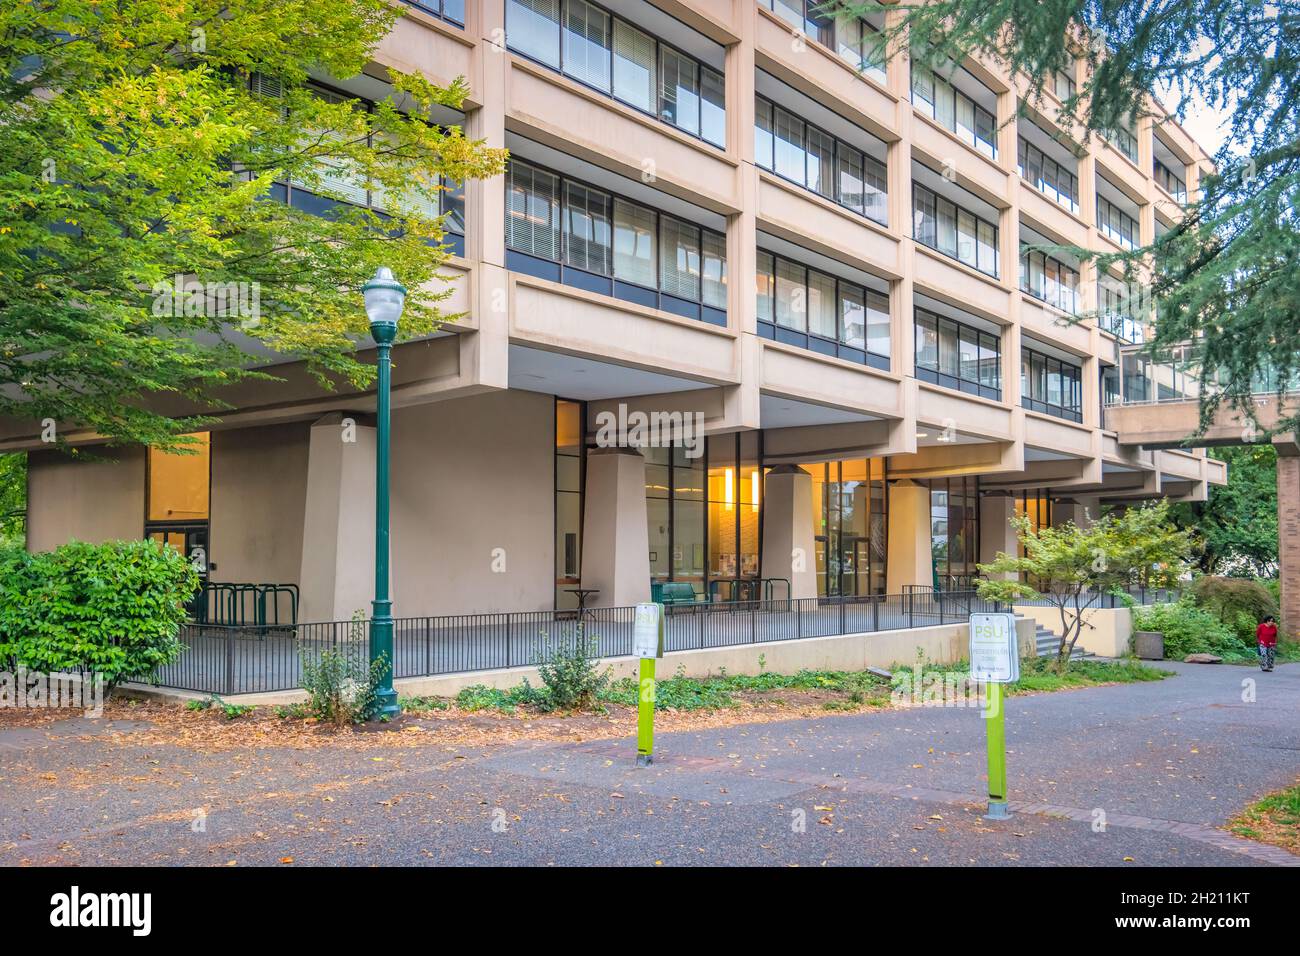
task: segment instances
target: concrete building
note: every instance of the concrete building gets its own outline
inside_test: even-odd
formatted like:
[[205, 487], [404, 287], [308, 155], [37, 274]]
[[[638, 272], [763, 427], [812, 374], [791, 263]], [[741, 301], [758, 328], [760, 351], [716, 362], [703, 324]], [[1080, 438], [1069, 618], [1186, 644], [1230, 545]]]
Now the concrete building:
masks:
[[[1200, 451], [1122, 444], [1105, 423], [1104, 399], [1121, 372], [1120, 348], [1142, 325], [1117, 310], [1101, 324], [1069, 318], [1121, 300], [1092, 264], [1020, 250], [1043, 241], [1107, 250], [1149, 241], [1175, 221], [1209, 158], [1175, 123], [1145, 119], [1105, 140], [1057, 125], [1052, 93], [1017, 120], [1027, 83], [973, 59], [934, 74], [914, 71], [904, 55], [873, 63], [871, 39], [882, 23], [818, 19], [798, 0], [425, 0], [410, 4], [361, 77], [321, 79], [333, 92], [375, 100], [388, 94], [387, 68], [421, 72], [437, 83], [465, 75], [472, 91], [465, 113], [444, 118], [512, 154], [507, 175], [450, 194], [454, 323], [395, 350], [393, 528], [396, 616], [569, 608], [575, 586], [598, 589], [593, 604], [621, 606], [650, 598], [652, 581], [688, 582], [698, 594], [761, 594], [761, 579], [785, 581], [794, 597], [899, 592], [905, 584], [965, 583], [979, 562], [1016, 545], [1006, 522], [1019, 511], [1043, 522], [1083, 521], [1103, 504], [1160, 496], [1197, 500], [1226, 474]], [[280, 364], [280, 383], [247, 383], [224, 397], [236, 407], [207, 437], [205, 456], [182, 459], [139, 448], [86, 464], [45, 449], [33, 424], [8, 423], [0, 450], [30, 450], [29, 547], [145, 535], [206, 552], [212, 582], [298, 584], [301, 621], [339, 620], [369, 605], [373, 559], [373, 394], [321, 391], [296, 363]], [[678, 447], [628, 448], [597, 439], [611, 423], [636, 424], [678, 427]], [[318, 199], [288, 184], [279, 198], [310, 208]], [[1082, 75], [1060, 75], [1049, 85], [1064, 94]]]

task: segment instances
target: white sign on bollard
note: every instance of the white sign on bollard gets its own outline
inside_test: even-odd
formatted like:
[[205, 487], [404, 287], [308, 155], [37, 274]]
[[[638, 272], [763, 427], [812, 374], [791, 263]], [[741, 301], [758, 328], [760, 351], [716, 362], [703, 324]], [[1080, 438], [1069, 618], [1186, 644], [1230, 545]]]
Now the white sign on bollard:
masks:
[[663, 630], [662, 607], [659, 603], [642, 603], [636, 605], [634, 621], [633, 644], [633, 655], [642, 659], [662, 658], [664, 652], [663, 643]]
[[1014, 615], [1009, 613], [971, 613], [970, 618], [970, 676], [972, 680], [984, 683], [1013, 683], [1020, 677], [1018, 642]]

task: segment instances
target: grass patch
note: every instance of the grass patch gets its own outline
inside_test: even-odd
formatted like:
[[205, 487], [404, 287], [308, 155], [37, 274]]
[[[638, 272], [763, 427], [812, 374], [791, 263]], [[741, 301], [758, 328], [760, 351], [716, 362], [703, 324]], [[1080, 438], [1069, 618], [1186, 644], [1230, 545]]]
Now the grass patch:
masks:
[[[866, 707], [881, 708], [891, 705], [891, 690], [910, 679], [915, 665], [894, 668], [894, 683], [868, 672], [802, 670], [792, 674], [729, 675], [725, 672], [700, 678], [685, 676], [680, 666], [674, 676], [656, 681], [656, 709], [689, 712], [716, 711], [739, 707], [743, 703], [759, 703], [772, 706], [818, 706], [825, 711], [852, 712]], [[1074, 661], [1065, 673], [1057, 672], [1052, 658], [1028, 658], [1022, 661], [1020, 680], [1009, 687], [1010, 693], [1046, 692], [1107, 684], [1161, 680], [1173, 674], [1132, 660], [1112, 662]], [[448, 710], [453, 705], [462, 712], [492, 711], [512, 715], [520, 712], [546, 714], [554, 711], [545, 689], [525, 682], [507, 690], [477, 684], [463, 689], [453, 698], [424, 697], [399, 699], [404, 712], [416, 714]], [[594, 710], [600, 713], [608, 706], [637, 707], [639, 682], [634, 677], [614, 680], [596, 695]], [[968, 674], [968, 664], [963, 661], [948, 665], [921, 664], [925, 673]]]
[[1300, 854], [1300, 779], [1296, 785], [1269, 795], [1246, 808], [1228, 824], [1229, 831], [1250, 839], [1284, 848], [1293, 853]]

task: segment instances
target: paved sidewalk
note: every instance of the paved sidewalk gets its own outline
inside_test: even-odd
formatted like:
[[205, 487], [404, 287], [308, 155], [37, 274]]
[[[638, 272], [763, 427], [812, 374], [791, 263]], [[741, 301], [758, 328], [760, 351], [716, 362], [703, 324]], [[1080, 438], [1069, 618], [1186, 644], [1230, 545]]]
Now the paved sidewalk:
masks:
[[[1171, 664], [1179, 676], [1157, 683], [1095, 688], [1008, 699], [1007, 720], [1012, 821], [983, 821], [984, 726], [976, 710], [927, 708], [835, 716], [661, 735], [654, 767], [637, 770], [632, 738], [574, 744], [528, 743], [455, 753], [431, 740], [406, 747], [297, 749], [273, 744], [254, 750], [201, 754], [175, 746], [128, 746], [101, 737], [52, 739], [46, 732], [0, 731], [0, 863], [276, 864], [290, 856], [296, 864], [690, 865], [767, 864], [1297, 865], [1300, 858], [1216, 830], [1257, 795], [1294, 783], [1300, 771], [1300, 664], [1283, 665], [1270, 675], [1249, 668]], [[108, 771], [126, 785], [104, 784]]]

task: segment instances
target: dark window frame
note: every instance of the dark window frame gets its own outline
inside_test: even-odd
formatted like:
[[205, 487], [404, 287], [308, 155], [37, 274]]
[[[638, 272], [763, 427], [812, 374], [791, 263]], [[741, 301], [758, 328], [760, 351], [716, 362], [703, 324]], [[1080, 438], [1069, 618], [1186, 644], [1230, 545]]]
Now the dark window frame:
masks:
[[[922, 381], [1000, 402], [1002, 398], [1002, 367], [1003, 355], [1000, 335], [920, 306], [913, 306], [914, 339], [914, 376]], [[994, 346], [995, 360], [992, 367], [996, 370], [996, 385], [987, 385], [980, 380], [982, 362], [977, 359], [975, 379], [964, 376], [960, 360], [961, 345], [963, 332], [971, 334], [977, 346], [977, 356], [982, 353], [986, 341], [991, 340]], [[915, 333], [923, 316], [933, 322], [935, 330], [935, 363], [933, 367], [921, 363], [921, 337]], [[943, 336], [938, 333], [942, 322], [953, 325], [958, 352], [950, 366], [956, 370], [956, 374], [945, 370], [946, 363], [943, 351]]]
[[[1081, 366], [1022, 343], [1021, 352], [1022, 385], [1021, 404], [1025, 408], [1066, 420], [1081, 423], [1083, 406], [1082, 389], [1083, 376]], [[1033, 361], [1035, 357], [1042, 360], [1045, 372], [1041, 397], [1035, 397], [1032, 393], [1036, 377], [1033, 373]], [[1047, 383], [1054, 370], [1060, 378], [1062, 401], [1059, 405], [1049, 400], [1050, 388]], [[1069, 397], [1069, 405], [1065, 402], [1067, 390], [1064, 384], [1068, 381], [1073, 385]], [[1029, 359], [1031, 372], [1027, 377], [1024, 373], [1025, 360]]]
[[[1000, 278], [1000, 232], [998, 224], [990, 221], [967, 208], [912, 179], [913, 199], [913, 225], [912, 232], [914, 240], [939, 253], [981, 273], [996, 279]], [[974, 219], [976, 224], [976, 261], [973, 263], [964, 261], [955, 253], [950, 254], [940, 247], [937, 231], [938, 215], [938, 203], [941, 199], [954, 207], [954, 221], [959, 222], [961, 213], [965, 213]], [[935, 224], [935, 234], [933, 242], [927, 240], [917, 228], [918, 205], [924, 198], [922, 194], [928, 195], [935, 212], [932, 220]], [[993, 233], [992, 247], [994, 260], [992, 272], [979, 267], [979, 228], [981, 224], [992, 229]]]
[[[795, 112], [766, 96], [756, 93], [755, 134], [759, 132], [758, 119], [765, 104], [772, 121], [769, 134], [772, 139], [772, 148], [766, 164], [756, 149], [755, 164], [782, 180], [829, 201], [871, 222], [888, 228], [888, 163], [878, 160], [868, 152], [816, 125], [801, 118]], [[802, 180], [793, 179], [777, 169], [776, 152], [776, 113], [778, 109], [795, 118], [800, 124], [804, 176]], [[832, 143], [830, 161], [832, 192], [831, 196], [808, 185], [808, 168], [810, 151], [808, 147], [810, 130]], [[863, 187], [864, 202], [861, 211], [842, 200], [840, 185], [840, 163], [841, 149], [851, 150], [862, 159], [860, 180]], [[885, 188], [875, 187], [882, 200], [881, 205], [883, 212], [880, 218], [866, 213], [867, 177], [868, 169]], [[879, 169], [870, 169], [872, 162]]]
[[[725, 258], [726, 238], [724, 233], [654, 208], [645, 203], [528, 160], [511, 156], [505, 176], [507, 231], [510, 218], [509, 192], [511, 184], [510, 168], [515, 162], [556, 178], [559, 198], [559, 240], [558, 257], [553, 259], [510, 247], [508, 230], [506, 244], [507, 268], [579, 288], [723, 327], [727, 326], [727, 308], [706, 303], [705, 235], [721, 238], [723, 252], [724, 289], [730, 281]], [[568, 264], [569, 223], [568, 184], [606, 195], [609, 201], [610, 217], [610, 275], [591, 272]], [[614, 275], [614, 227], [613, 210], [617, 200], [650, 213], [654, 218], [655, 249], [654, 254], [655, 284], [653, 288]], [[699, 254], [700, 277], [698, 298], [688, 299], [663, 290], [662, 263], [664, 216], [695, 229]]]
[[[1064, 168], [1060, 163], [1022, 136], [1018, 136], [1018, 148], [1017, 152], [1018, 174], [1035, 189], [1068, 210], [1075, 213], [1079, 212], [1079, 182], [1077, 173]], [[1052, 163], [1058, 174], [1055, 182], [1049, 190], [1046, 174], [1046, 163]], [[1069, 193], [1062, 193], [1060, 186], [1061, 173], [1070, 178], [1074, 190]], [[1037, 154], [1038, 169], [1040, 174], [1036, 178], [1030, 175], [1034, 158], [1033, 154]]]
[[[999, 155], [996, 139], [998, 126], [995, 114], [981, 105], [934, 69], [927, 70], [933, 88], [942, 83], [952, 91], [954, 98], [954, 121], [952, 127], [939, 117], [936, 100], [937, 94], [932, 94], [933, 99], [918, 98], [915, 79], [919, 68], [913, 59], [909, 79], [909, 100], [915, 108], [928, 103], [929, 113], [920, 108], [921, 112], [960, 141], [971, 146], [986, 157], [996, 161]], [[958, 99], [964, 100], [972, 109], [971, 137], [969, 141], [960, 130], [956, 120], [957, 113], [956, 104]], [[986, 127], [991, 131], [993, 138], [979, 136], [980, 118], [985, 118]], [[983, 86], [969, 71], [959, 65], [954, 68], [965, 73], [976, 83]]]
[[[509, 39], [509, 1], [506, 2], [505, 45], [511, 53], [541, 66], [658, 122], [720, 150], [726, 150], [726, 106], [725, 102], [726, 74], [678, 47], [663, 40], [633, 22], [592, 0], [582, 0], [606, 15], [609, 19], [610, 31], [609, 62], [610, 90], [582, 81], [564, 70], [564, 50], [565, 14], [570, 0], [557, 0], [559, 42], [556, 65], [550, 64], [512, 46]], [[655, 77], [654, 82], [655, 112], [649, 111], [618, 96], [614, 91], [615, 62], [613, 41], [615, 26], [619, 22], [650, 39], [654, 46]], [[698, 112], [700, 129], [696, 131], [664, 119], [661, 66], [662, 53], [665, 49], [695, 65], [700, 108]], [[704, 133], [703, 85], [702, 78], [704, 69], [720, 77], [724, 93], [722, 135], [722, 143], [709, 138]]]
[[463, 29], [465, 25], [464, 11], [465, 7], [465, 0], [460, 0], [459, 5], [462, 12], [459, 18], [454, 14], [447, 11], [447, 0], [403, 0], [410, 6], [446, 22], [450, 23]]
[[[1079, 290], [1080, 274], [1078, 269], [1070, 266], [1058, 258], [1039, 250], [1031, 250], [1023, 241], [1021, 245], [1019, 286], [1022, 291], [1034, 298], [1071, 315], [1077, 315], [1079, 307]], [[1059, 301], [1053, 301], [1048, 295], [1046, 278], [1048, 262], [1056, 265], [1058, 277], [1062, 275], [1062, 271], [1072, 274], [1074, 279], [1073, 293], [1074, 303], [1069, 307]], [[1041, 293], [1032, 287], [1032, 271], [1030, 267], [1035, 256], [1043, 263], [1044, 286]], [[1058, 278], [1058, 288], [1066, 288], [1065, 283]]]
[[[758, 256], [766, 255], [772, 258], [772, 271], [767, 273], [760, 272], [756, 255], [755, 272], [756, 284], [761, 275], [766, 274], [772, 292], [773, 312], [771, 320], [759, 318], [757, 324], [759, 337], [797, 346], [819, 354], [829, 355], [886, 371], [891, 367], [893, 344], [892, 328], [890, 340], [890, 356], [869, 350], [870, 338], [867, 333], [866, 315], [869, 310], [866, 295], [871, 294], [884, 297], [888, 308], [890, 292], [881, 293], [867, 285], [846, 279], [759, 246]], [[775, 322], [776, 303], [775, 286], [777, 266], [780, 261], [803, 270], [804, 302], [810, 301], [811, 276], [813, 272], [834, 281], [834, 293], [836, 336], [834, 340], [809, 330], [807, 309], [805, 313], [804, 331], [792, 329]], [[863, 347], [859, 348], [844, 341], [842, 294], [841, 289], [845, 284], [863, 292], [864, 323], [863, 328]]]

